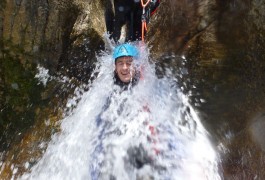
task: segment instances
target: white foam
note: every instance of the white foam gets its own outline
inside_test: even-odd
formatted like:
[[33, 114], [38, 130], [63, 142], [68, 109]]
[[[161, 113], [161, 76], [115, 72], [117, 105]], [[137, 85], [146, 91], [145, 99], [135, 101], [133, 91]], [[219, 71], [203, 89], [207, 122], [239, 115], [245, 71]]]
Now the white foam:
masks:
[[49, 72], [49, 70], [44, 68], [45, 67], [43, 67], [39, 65], [37, 66], [38, 72], [35, 76], [35, 78], [37, 78], [41, 84], [42, 83], [45, 87], [50, 77]]
[[[209, 140], [208, 135], [201, 123], [195, 111], [188, 102], [188, 98], [183, 94], [175, 83], [174, 78], [169, 76], [159, 80], [155, 75], [154, 65], [148, 62], [146, 49], [142, 50], [142, 58], [139, 66], [145, 78], [139, 82], [132, 90], [121, 93], [116, 92], [120, 89], [113, 84], [113, 74], [114, 66], [110, 55], [106, 55], [99, 57], [99, 64], [96, 70], [99, 74], [93, 83], [89, 91], [81, 95], [81, 100], [71, 114], [71, 115], [63, 119], [61, 126], [62, 132], [53, 137], [45, 153], [35, 166], [31, 167], [31, 173], [24, 174], [19, 179], [95, 179], [92, 174], [100, 172], [99, 179], [109, 179], [110, 175], [115, 176], [117, 180], [136, 179], [139, 177], [145, 178], [151, 176], [155, 179], [221, 179], [218, 173], [218, 159], [216, 153]], [[152, 165], [146, 165], [139, 170], [133, 167], [128, 161], [128, 148], [142, 144], [147, 153], [154, 160]], [[149, 129], [152, 125], [158, 130], [154, 136]], [[153, 144], [148, 140], [147, 135], [157, 142]], [[160, 152], [157, 156], [153, 148], [157, 148]], [[107, 109], [103, 110], [108, 101], [110, 102]], [[73, 98], [68, 102], [72, 104]]]

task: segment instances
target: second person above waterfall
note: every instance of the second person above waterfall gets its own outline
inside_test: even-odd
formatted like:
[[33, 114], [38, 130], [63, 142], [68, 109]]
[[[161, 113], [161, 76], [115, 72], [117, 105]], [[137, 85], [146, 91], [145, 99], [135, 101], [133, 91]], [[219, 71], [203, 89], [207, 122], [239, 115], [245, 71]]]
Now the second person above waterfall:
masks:
[[114, 40], [117, 44], [121, 36], [121, 31], [123, 26], [126, 25], [126, 37], [125, 41], [133, 41], [142, 39], [142, 31], [145, 35], [146, 31], [142, 29], [143, 22], [149, 23], [149, 19], [151, 15], [153, 15], [160, 3], [160, 0], [106, 0], [105, 9], [105, 17], [107, 30], [110, 35], [110, 38]]

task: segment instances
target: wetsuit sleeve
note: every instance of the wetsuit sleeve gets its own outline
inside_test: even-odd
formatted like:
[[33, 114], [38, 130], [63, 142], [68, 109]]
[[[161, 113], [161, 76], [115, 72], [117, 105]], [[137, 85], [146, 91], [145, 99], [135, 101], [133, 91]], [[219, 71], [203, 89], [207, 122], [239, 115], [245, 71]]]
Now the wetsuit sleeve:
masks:
[[110, 98], [112, 97], [110, 96], [109, 96], [106, 101], [106, 102], [103, 107], [101, 111], [97, 116], [96, 119], [96, 124], [98, 128], [103, 122], [102, 117], [101, 117], [104, 112], [109, 108], [111, 102]]

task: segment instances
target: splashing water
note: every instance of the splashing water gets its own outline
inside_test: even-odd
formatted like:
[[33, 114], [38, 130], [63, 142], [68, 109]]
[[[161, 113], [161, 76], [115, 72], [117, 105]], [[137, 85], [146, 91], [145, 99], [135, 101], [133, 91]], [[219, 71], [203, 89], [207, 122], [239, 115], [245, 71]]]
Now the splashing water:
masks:
[[111, 56], [107, 55], [102, 55], [99, 60], [95, 73], [98, 73], [97, 77], [91, 85], [90, 90], [82, 95], [81, 100], [71, 114], [62, 120], [61, 128], [62, 132], [53, 137], [45, 153], [38, 163], [30, 169], [30, 173], [23, 174], [19, 179], [115, 179], [119, 180], [150, 179], [168, 179], [172, 180], [179, 179], [221, 179], [218, 173], [218, 160], [214, 150], [209, 141], [206, 132], [193, 108], [189, 105], [187, 97], [180, 91], [174, 78], [169, 76], [159, 79], [155, 76], [154, 65], [148, 62], [148, 53], [144, 52], [142, 56], [141, 61], [137, 62], [137, 68], [141, 69], [144, 78], [136, 85], [128, 90], [121, 92], [120, 88], [113, 83], [113, 75], [114, 65]]
[[39, 82], [43, 84], [45, 87], [47, 83], [47, 81], [48, 81], [50, 77], [49, 74], [49, 70], [45, 69], [45, 68], [40, 66], [39, 64], [37, 67], [38, 71], [38, 72], [35, 76], [35, 78], [39, 79]]

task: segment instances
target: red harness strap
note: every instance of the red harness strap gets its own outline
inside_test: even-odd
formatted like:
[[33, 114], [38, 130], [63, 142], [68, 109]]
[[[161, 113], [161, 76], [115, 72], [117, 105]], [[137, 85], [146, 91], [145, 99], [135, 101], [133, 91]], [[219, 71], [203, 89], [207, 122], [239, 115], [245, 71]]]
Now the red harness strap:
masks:
[[[144, 41], [145, 30], [146, 32], [147, 30], [147, 26], [146, 19], [144, 18], [142, 18], [142, 41]], [[145, 2], [144, 4], [144, 0], [141, 0], [141, 4], [143, 9], [143, 13], [142, 16], [145, 16], [145, 8], [149, 3], [151, 0], [147, 0], [146, 4]]]
[[[145, 14], [146, 16], [145, 12], [145, 9], [148, 4], [149, 4], [151, 0], [147, 0], [146, 4], [145, 2], [144, 4], [144, 0], [141, 0], [141, 4], [143, 9], [142, 18], [142, 42], [144, 42], [144, 39], [145, 31], [147, 31], [147, 24]], [[148, 124], [148, 128], [151, 134], [150, 141], [155, 145], [157, 142], [157, 132], [154, 126], [150, 125], [149, 126], [147, 121], [146, 124], [147, 126]], [[146, 104], [143, 108], [144, 111], [150, 113], [150, 110]], [[153, 149], [156, 155], [157, 155], [161, 152], [155, 147], [153, 147]], [[142, 74], [143, 74], [142, 71], [143, 71], [143, 67], [141, 67], [141, 75], [140, 79], [143, 80], [143, 78], [144, 78]], [[150, 14], [152, 15], [155, 11], [155, 10]], [[160, 3], [160, 0], [159, 1]]]
[[[151, 12], [151, 16], [157, 11], [157, 7]], [[158, 4], [160, 4], [160, 0], [158, 0]]]
[[[152, 125], [151, 125], [147, 122], [146, 121], [146, 125], [148, 125], [148, 128], [151, 134], [150, 140], [153, 145], [155, 146], [157, 142], [157, 133], [158, 135], [156, 128]], [[160, 153], [160, 149], [159, 151], [156, 147], [151, 148], [153, 149], [156, 155], [158, 155]], [[150, 113], [150, 110], [146, 104], [143, 108], [144, 111]]]
[[[144, 4], [144, 0], [141, 0], [141, 4], [143, 9], [142, 18], [142, 41], [144, 41], [144, 37], [145, 33], [147, 30], [147, 26], [146, 17], [145, 10], [146, 6], [150, 3], [151, 0], [147, 0], [146, 4], [145, 2]], [[151, 12], [151, 16], [154, 14], [157, 9], [157, 7]], [[160, 4], [160, 0], [158, 0], [158, 4]]]

